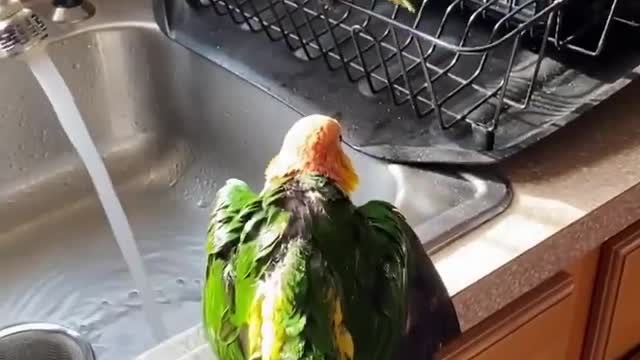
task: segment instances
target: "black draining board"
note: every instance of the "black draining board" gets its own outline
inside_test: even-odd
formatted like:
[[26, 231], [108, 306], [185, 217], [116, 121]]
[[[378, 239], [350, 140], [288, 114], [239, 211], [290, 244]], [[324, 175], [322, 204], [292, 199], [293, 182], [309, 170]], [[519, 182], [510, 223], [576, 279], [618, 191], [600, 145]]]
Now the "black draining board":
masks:
[[[212, 9], [193, 9], [183, 1], [155, 1], [156, 16], [162, 30], [173, 40], [244, 78], [304, 114], [321, 113], [339, 117], [343, 124], [345, 141], [351, 146], [369, 155], [390, 161], [405, 163], [444, 163], [477, 164], [497, 162], [525, 148], [559, 129], [625, 86], [635, 78], [640, 70], [640, 41], [629, 41], [634, 38], [640, 39], [640, 32], [625, 27], [623, 37], [611, 36], [605, 53], [597, 58], [568, 53], [558, 53], [549, 48], [540, 69], [541, 87], [533, 95], [531, 106], [523, 110], [512, 108], [503, 112], [495, 137], [495, 144], [493, 150], [483, 150], [471, 128], [465, 124], [444, 131], [428, 118], [417, 118], [409, 106], [392, 106], [385, 92], [371, 95], [362, 84], [349, 82], [342, 71], [329, 71], [321, 61], [308, 61], [290, 52], [282, 42], [271, 42], [262, 34], [255, 34], [233, 23], [229, 18], [212, 15]], [[531, 50], [523, 49], [518, 55], [508, 93], [513, 98], [526, 92], [527, 84], [519, 84], [518, 79], [528, 77], [538, 56]], [[465, 107], [464, 99], [456, 106]], [[269, 118], [264, 120], [267, 132]], [[494, 109], [487, 109], [488, 117]], [[492, 81], [490, 72], [486, 81]]]

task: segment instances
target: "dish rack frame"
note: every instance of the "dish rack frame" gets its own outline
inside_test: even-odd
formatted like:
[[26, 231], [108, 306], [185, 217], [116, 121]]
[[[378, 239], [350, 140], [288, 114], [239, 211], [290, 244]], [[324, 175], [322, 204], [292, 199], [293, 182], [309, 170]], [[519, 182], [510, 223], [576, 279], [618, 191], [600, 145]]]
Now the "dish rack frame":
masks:
[[[557, 0], [547, 3], [543, 0], [424, 0], [414, 14], [385, 0], [188, 0], [193, 7], [210, 7], [216, 15], [230, 18], [236, 24], [254, 33], [264, 33], [272, 42], [284, 42], [290, 51], [303, 60], [322, 59], [329, 70], [342, 72], [350, 82], [367, 84], [360, 91], [373, 96], [385, 92], [395, 106], [409, 105], [417, 118], [434, 120], [445, 131], [463, 124], [471, 127], [476, 150], [493, 150], [495, 143], [495, 134], [499, 127], [502, 113], [509, 108], [526, 109], [539, 85], [540, 66], [550, 45], [560, 50], [568, 50], [587, 56], [597, 56], [602, 53], [613, 22], [625, 20], [615, 16], [615, 11], [622, 0], [610, 0], [605, 12], [581, 28], [566, 26], [571, 0]], [[524, 94], [509, 95], [509, 86], [517, 56], [525, 41], [536, 49], [538, 57], [527, 77], [527, 88]], [[443, 36], [450, 19], [467, 18], [463, 33], [454, 40]], [[493, 52], [502, 52], [500, 75], [496, 76], [495, 68], [491, 80], [483, 82], [482, 77], [491, 61]], [[600, 32], [593, 49], [580, 43], [581, 35], [595, 28]], [[425, 24], [424, 15], [428, 11], [441, 13], [439, 25]], [[477, 36], [476, 28], [485, 27], [492, 26], [489, 36]], [[455, 100], [462, 97], [474, 100], [460, 109]], [[445, 61], [430, 61], [437, 54], [447, 53]], [[462, 62], [466, 62], [463, 73], [456, 73]]]

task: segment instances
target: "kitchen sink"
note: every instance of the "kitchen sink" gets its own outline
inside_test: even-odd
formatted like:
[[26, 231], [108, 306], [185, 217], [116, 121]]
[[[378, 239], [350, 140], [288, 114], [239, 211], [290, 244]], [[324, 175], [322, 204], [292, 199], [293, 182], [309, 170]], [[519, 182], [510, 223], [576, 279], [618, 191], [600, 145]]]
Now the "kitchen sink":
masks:
[[[170, 336], [195, 325], [200, 319], [200, 289], [203, 276], [205, 229], [215, 192], [230, 176], [246, 180], [256, 191], [262, 187], [264, 167], [279, 148], [282, 137], [290, 125], [303, 115], [230, 71], [168, 40], [156, 27], [146, 1], [108, 0], [96, 2], [97, 14], [92, 18], [51, 36], [46, 48], [72, 91], [81, 112], [113, 178], [135, 234]], [[24, 62], [0, 59], [0, 214], [0, 315], [0, 327], [23, 321], [52, 321], [75, 329], [89, 339], [100, 359], [129, 359], [156, 344], [142, 316], [140, 294], [136, 291], [85, 170], [58, 123], [51, 106]], [[382, 162], [347, 148], [363, 181], [353, 200], [360, 203], [375, 197], [397, 203], [419, 234], [427, 250], [431, 253], [505, 209], [511, 197], [506, 181], [489, 172], [415, 168]]]

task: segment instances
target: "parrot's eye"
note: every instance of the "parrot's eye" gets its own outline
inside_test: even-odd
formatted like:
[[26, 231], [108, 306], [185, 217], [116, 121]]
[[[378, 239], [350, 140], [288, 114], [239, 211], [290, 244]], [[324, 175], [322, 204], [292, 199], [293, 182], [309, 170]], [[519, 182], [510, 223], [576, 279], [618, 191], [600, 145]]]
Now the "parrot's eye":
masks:
[[341, 136], [340, 134], [339, 139], [342, 143], [343, 139], [342, 134]]

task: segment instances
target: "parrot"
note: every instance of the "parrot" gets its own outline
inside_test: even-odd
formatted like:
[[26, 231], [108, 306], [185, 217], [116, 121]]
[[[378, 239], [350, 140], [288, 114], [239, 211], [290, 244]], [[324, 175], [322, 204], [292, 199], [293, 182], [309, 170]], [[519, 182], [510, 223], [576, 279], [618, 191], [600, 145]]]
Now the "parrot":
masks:
[[342, 130], [338, 120], [322, 115], [310, 115], [297, 120], [286, 134], [278, 153], [267, 165], [263, 190], [256, 194], [243, 180], [231, 178], [217, 191], [207, 228], [205, 280], [203, 284], [202, 315], [203, 330], [210, 348], [218, 360], [428, 360], [447, 342], [461, 333], [454, 307], [438, 273], [406, 219], [392, 204], [381, 200], [371, 200], [360, 206], [355, 206], [350, 197], [358, 186], [359, 178], [350, 159], [342, 148]]

